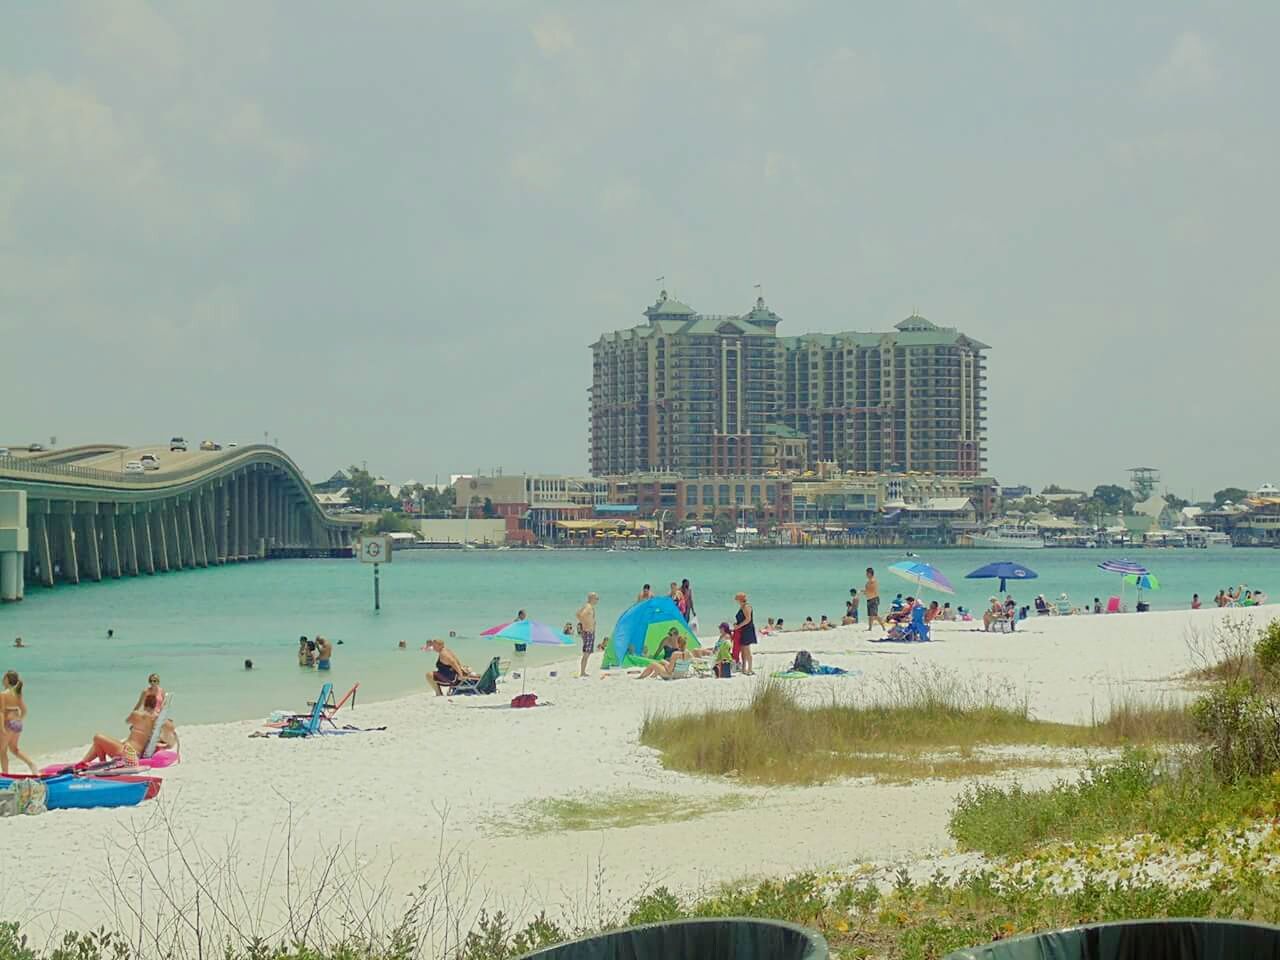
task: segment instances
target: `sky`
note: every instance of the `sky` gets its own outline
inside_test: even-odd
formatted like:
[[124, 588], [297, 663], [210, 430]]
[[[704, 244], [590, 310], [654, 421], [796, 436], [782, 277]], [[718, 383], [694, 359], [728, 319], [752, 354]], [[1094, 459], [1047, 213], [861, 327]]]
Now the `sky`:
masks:
[[354, 462], [399, 481], [475, 471], [585, 472], [591, 343], [604, 331], [640, 323], [660, 284], [703, 313], [743, 313], [760, 287], [786, 333], [885, 329], [914, 311], [989, 343], [989, 467], [1002, 482], [1083, 486], [1120, 481], [1134, 464], [1161, 468], [1167, 489], [1186, 497], [1280, 480], [1278, 224], [1280, 220], [1280, 61], [1274, 55], [1280, 5], [1267, 2], [1029, 4], [1002, 0], [888, 4], [755, 0], [696, 3], [409, 2], [280, 4], [116, 1], [9, 5], [0, 37], [0, 443], [48, 442], [277, 439], [314, 479]]

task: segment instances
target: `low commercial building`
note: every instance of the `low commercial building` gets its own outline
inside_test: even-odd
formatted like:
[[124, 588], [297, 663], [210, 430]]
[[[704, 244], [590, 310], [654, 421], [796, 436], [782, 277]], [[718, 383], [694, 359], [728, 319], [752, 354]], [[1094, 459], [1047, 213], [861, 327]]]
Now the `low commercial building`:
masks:
[[608, 484], [602, 479], [564, 475], [521, 475], [461, 476], [454, 480], [455, 512], [484, 515], [485, 511], [506, 521], [508, 543], [529, 543], [555, 537], [557, 521], [590, 518], [595, 507], [608, 500]]
[[431, 544], [454, 544], [461, 545], [465, 543], [503, 545], [508, 542], [506, 520], [499, 518], [488, 519], [482, 518], [469, 518], [467, 519], [421, 519], [416, 521], [416, 530], [424, 542]]
[[721, 516], [742, 520], [766, 520], [781, 524], [792, 520], [792, 482], [790, 478], [733, 475], [687, 478], [668, 473], [609, 477], [609, 506], [634, 506], [638, 516], [657, 518], [670, 525], [693, 521], [709, 521]]

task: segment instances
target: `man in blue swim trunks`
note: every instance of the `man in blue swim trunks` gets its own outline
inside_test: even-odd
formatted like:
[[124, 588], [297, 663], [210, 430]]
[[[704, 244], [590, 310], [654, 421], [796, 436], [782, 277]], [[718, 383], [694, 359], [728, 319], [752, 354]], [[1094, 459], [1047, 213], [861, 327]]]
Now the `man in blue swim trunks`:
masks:
[[315, 641], [317, 645], [317, 669], [326, 671], [331, 669], [332, 643], [325, 638], [317, 636]]
[[586, 601], [576, 614], [578, 632], [582, 642], [582, 649], [579, 677], [584, 679], [587, 675], [586, 670], [588, 661], [595, 648], [596, 612], [595, 608], [598, 601], [598, 596], [594, 591], [587, 595]]

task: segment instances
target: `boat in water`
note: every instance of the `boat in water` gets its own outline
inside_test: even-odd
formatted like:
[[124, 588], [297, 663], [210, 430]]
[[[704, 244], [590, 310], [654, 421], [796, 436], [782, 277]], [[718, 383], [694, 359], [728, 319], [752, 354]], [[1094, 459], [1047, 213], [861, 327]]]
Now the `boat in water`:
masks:
[[980, 531], [969, 534], [969, 539], [972, 546], [977, 547], [999, 549], [1041, 549], [1045, 547], [1045, 542], [1038, 528], [1034, 526], [1009, 523], [1001, 523], [987, 527]]

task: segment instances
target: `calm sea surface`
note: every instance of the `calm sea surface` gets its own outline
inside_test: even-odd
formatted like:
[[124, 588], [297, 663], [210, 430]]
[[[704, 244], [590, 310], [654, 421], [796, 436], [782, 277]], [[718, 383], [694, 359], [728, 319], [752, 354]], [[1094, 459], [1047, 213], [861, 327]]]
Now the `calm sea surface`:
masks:
[[[421, 689], [432, 659], [419, 650], [425, 639], [457, 631], [456, 650], [474, 668], [512, 647], [481, 640], [480, 630], [511, 619], [519, 607], [545, 623], [562, 627], [590, 589], [599, 592], [601, 634], [605, 634], [645, 581], [664, 594], [671, 579], [690, 578], [703, 633], [735, 611], [734, 592], [749, 591], [759, 619], [780, 615], [797, 628], [806, 615], [826, 614], [838, 622], [850, 585], [861, 589], [866, 565], [883, 569], [904, 556], [902, 550], [668, 551], [512, 551], [405, 551], [381, 569], [383, 610], [372, 612], [372, 568], [345, 560], [273, 561], [45, 589], [32, 587], [25, 602], [0, 606], [0, 642], [7, 646], [19, 634], [31, 649], [5, 649], [0, 665], [22, 672], [30, 711], [23, 746], [35, 754], [85, 743], [97, 729], [122, 735], [124, 718], [152, 670], [174, 695], [175, 719], [182, 724], [253, 718], [277, 708], [301, 708], [319, 689], [320, 677], [296, 665], [297, 637], [321, 633], [339, 642], [330, 677], [339, 694], [358, 679], [361, 700], [382, 699]], [[991, 551], [971, 549], [927, 552], [921, 555], [948, 575], [959, 591], [952, 602], [980, 609], [997, 584], [963, 579], [966, 573], [993, 560], [1014, 558], [1040, 572], [1038, 581], [1011, 585], [1019, 602], [1066, 592], [1077, 603], [1115, 592], [1120, 580], [1095, 568], [1111, 552], [1092, 550]], [[1280, 598], [1280, 554], [1271, 549], [1137, 551], [1132, 555], [1158, 575], [1164, 589], [1149, 596], [1155, 609], [1185, 608], [1196, 591], [1207, 602], [1222, 587], [1245, 582]], [[529, 661], [538, 675], [566, 650], [536, 647]], [[883, 575], [881, 593], [910, 592], [910, 585]], [[251, 673], [242, 668], [246, 657], [255, 663]]]

